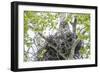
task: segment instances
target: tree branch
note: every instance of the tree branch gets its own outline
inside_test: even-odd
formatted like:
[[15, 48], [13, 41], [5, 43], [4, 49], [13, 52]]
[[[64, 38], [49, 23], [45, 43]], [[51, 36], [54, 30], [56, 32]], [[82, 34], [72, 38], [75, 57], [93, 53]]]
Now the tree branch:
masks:
[[73, 16], [71, 24], [72, 24], [73, 29], [73, 33], [77, 34], [76, 33], [76, 30], [77, 18], [76, 16]]
[[75, 49], [77, 45], [80, 41], [79, 39], [76, 39], [72, 46], [69, 57], [69, 59], [73, 59], [74, 54], [75, 50]]

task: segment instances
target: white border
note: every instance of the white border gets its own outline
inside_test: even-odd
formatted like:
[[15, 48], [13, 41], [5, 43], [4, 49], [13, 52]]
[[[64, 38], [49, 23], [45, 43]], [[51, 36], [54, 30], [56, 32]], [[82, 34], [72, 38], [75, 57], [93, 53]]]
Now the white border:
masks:
[[[95, 41], [94, 43], [95, 39], [95, 27], [94, 29], [95, 25], [95, 11], [92, 9], [73, 8], [69, 8], [55, 7], [37, 6], [33, 6], [19, 5], [18, 8], [19, 9], [18, 12], [18, 22], [19, 20], [18, 25], [18, 30], [19, 34], [18, 39], [19, 37], [18, 42], [19, 40], [18, 45], [19, 45], [18, 48], [18, 68], [30, 68], [43, 67], [58, 66], [63, 66], [67, 65], [65, 66], [78, 65], [91, 64], [95, 64]], [[37, 61], [33, 62], [23, 62], [23, 57], [24, 53], [23, 55], [24, 48], [23, 50], [24, 46], [23, 48], [24, 42], [23, 44], [24, 38], [23, 39], [24, 32], [23, 34], [24, 30], [24, 17], [23, 19], [24, 15], [23, 17], [24, 14], [23, 14], [25, 10], [30, 11], [44, 11], [59, 12], [63, 12], [78, 13], [90, 13], [91, 17], [91, 57], [90, 59], [78, 60], [67, 60], [59, 61], [55, 61], [51, 62], [53, 61], [49, 61], [35, 62]]]

